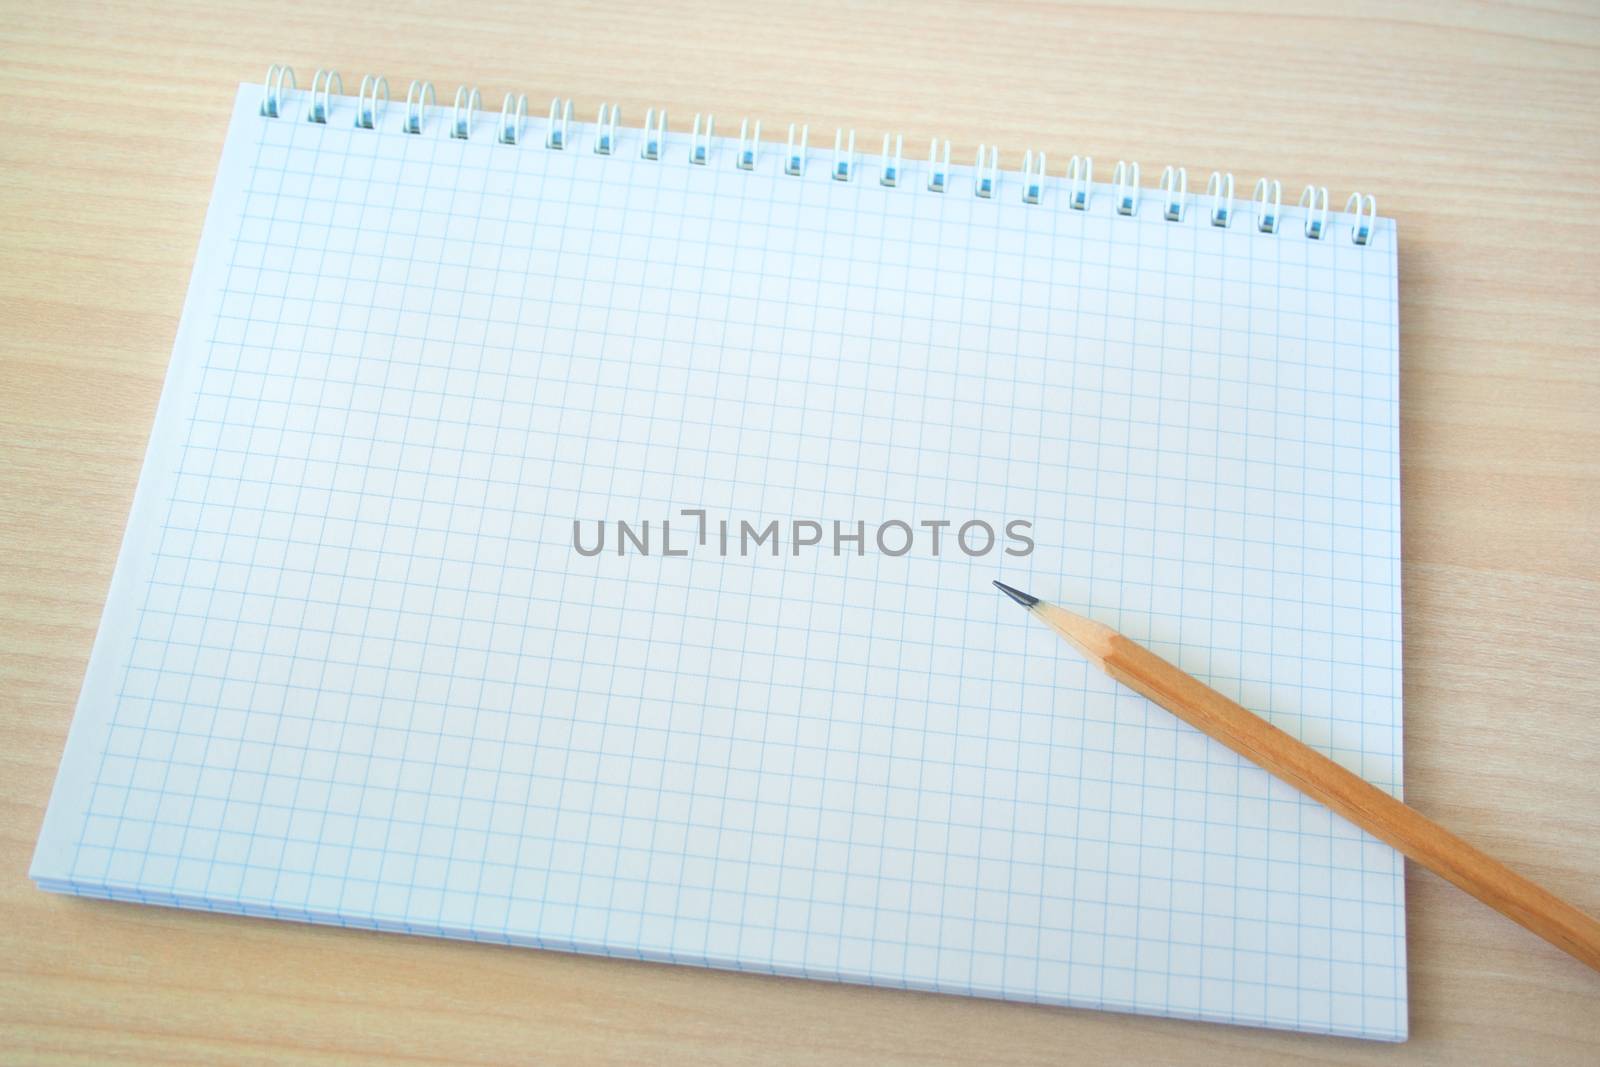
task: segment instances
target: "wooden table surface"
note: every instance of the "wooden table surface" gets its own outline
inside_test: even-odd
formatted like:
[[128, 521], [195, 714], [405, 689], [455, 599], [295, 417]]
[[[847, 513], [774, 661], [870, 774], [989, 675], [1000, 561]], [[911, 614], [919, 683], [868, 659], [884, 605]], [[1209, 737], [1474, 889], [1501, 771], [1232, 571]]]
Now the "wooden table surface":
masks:
[[1600, 910], [1600, 366], [1600, 11], [1591, 3], [1295, 3], [1255, 16], [1220, 1], [1142, 3], [1124, 10], [1040, 2], [982, 8], [946, 2], [653, 4], [391, 3], [216, 1], [186, 5], [10, 4], [0, 21], [0, 256], [0, 1062], [690, 1062], [1053, 1063], [1145, 1058], [1163, 1062], [1600, 1062], [1600, 977], [1415, 867], [1408, 874], [1412, 1040], [1402, 1046], [712, 972], [67, 899], [34, 889], [25, 874], [109, 580], [171, 348], [235, 87], [276, 61], [390, 78], [479, 83], [494, 102], [507, 90], [574, 97], [585, 119], [601, 100], [621, 100], [630, 120], [663, 105], [681, 122], [696, 111], [856, 129], [869, 147], [888, 131], [952, 137], [962, 157], [989, 141], [1014, 168], [1025, 149], [1141, 160], [1148, 182], [1167, 163], [1281, 178], [1291, 198], [1306, 182], [1371, 192], [1400, 228], [1407, 800], [1590, 911]]

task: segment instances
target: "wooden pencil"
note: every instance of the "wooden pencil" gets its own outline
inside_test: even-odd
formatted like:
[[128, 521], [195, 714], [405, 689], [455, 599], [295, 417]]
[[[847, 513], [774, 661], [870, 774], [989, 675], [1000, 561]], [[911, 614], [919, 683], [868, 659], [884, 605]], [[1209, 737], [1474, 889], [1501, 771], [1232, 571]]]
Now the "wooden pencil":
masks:
[[996, 581], [996, 586], [1073, 645], [1101, 670], [1419, 863], [1596, 970], [1600, 970], [1600, 922], [1517, 873], [1382, 790], [1143, 647], [1110, 628]]

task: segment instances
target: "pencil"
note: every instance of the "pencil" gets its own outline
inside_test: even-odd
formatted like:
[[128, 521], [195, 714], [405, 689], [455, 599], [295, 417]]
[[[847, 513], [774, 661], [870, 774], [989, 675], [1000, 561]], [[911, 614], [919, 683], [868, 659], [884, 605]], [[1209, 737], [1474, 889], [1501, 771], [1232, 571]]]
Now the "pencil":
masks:
[[1115, 630], [996, 581], [996, 586], [1076, 647], [1093, 665], [1412, 859], [1596, 970], [1600, 970], [1600, 922], [1502, 864], [1398, 800]]

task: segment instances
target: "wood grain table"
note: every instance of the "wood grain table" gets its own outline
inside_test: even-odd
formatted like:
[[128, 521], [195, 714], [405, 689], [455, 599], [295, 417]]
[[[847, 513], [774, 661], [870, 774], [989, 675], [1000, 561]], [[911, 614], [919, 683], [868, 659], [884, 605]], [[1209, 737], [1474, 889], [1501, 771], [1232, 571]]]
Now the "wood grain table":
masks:
[[1371, 191], [1400, 230], [1407, 800], [1587, 909], [1600, 912], [1600, 345], [1600, 9], [1593, 3], [1288, 3], [1251, 15], [1219, 0], [1132, 5], [896, 3], [551, 4], [226, 1], [177, 5], [8, 3], [0, 21], [0, 359], [0, 1062], [687, 1062], [1054, 1063], [1136, 1058], [1164, 1062], [1600, 1063], [1600, 977], [1426, 873], [1408, 875], [1412, 1040], [1402, 1046], [839, 986], [66, 899], [35, 890], [25, 872], [94, 634], [169, 356], [236, 83], [258, 79], [270, 61], [411, 79], [574, 97], [584, 118], [607, 99], [636, 120], [646, 107], [856, 128], [869, 146], [884, 132], [953, 137], [959, 156], [992, 142], [1014, 168], [1024, 147], [1142, 161], [1147, 176], [1170, 163], [1331, 187], [1336, 207], [1351, 189]]

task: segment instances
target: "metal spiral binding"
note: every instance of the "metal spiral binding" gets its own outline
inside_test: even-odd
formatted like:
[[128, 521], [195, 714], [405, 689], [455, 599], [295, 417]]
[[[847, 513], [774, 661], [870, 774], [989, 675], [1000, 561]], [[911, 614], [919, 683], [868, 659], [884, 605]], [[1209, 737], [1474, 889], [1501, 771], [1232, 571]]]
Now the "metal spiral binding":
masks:
[[1073, 209], [1082, 211], [1087, 209], [1092, 188], [1093, 158], [1088, 156], [1080, 157], [1074, 154], [1069, 164], [1067, 175], [1069, 186], [1069, 206]]
[[1113, 183], [1116, 188], [1116, 209], [1119, 214], [1129, 216], [1136, 214], [1140, 196], [1140, 169], [1138, 163], [1119, 160], [1114, 172]]
[[280, 108], [285, 93], [284, 80], [288, 80], [288, 91], [292, 92], [295, 88], [295, 76], [292, 67], [274, 64], [269, 67], [263, 85], [263, 97], [259, 113], [264, 117], [279, 118]]
[[1281, 204], [1282, 187], [1280, 181], [1262, 178], [1257, 181], [1252, 198], [1256, 206], [1258, 231], [1272, 235], [1277, 232], [1278, 220]]
[[436, 94], [432, 82], [413, 80], [408, 88], [405, 123], [402, 129], [411, 134], [421, 134], [423, 126], [423, 109], [429, 106], [436, 106]]
[[1185, 168], [1168, 166], [1164, 170], [1161, 181], [1161, 188], [1164, 194], [1163, 216], [1167, 221], [1179, 222], [1183, 220], [1187, 194], [1187, 174]]
[[928, 190], [941, 193], [945, 191], [948, 180], [950, 164], [951, 143], [948, 139], [944, 141], [942, 162], [937, 161], [939, 141], [936, 137], [930, 144]]
[[667, 113], [664, 108], [657, 119], [657, 113], [654, 108], [647, 110], [640, 150], [641, 159], [659, 160], [665, 140]]
[[358, 91], [358, 103], [355, 124], [358, 128], [374, 129], [375, 119], [381, 115], [377, 94], [382, 91], [382, 109], [386, 109], [389, 101], [389, 87], [386, 77], [369, 75], [364, 76]]
[[903, 136], [896, 135], [894, 141], [894, 155], [891, 163], [889, 155], [890, 136], [885, 133], [882, 146], [880, 170], [880, 184], [887, 187], [897, 187], [902, 164]]
[[[470, 139], [470, 126], [472, 117], [481, 103], [481, 96], [477, 87], [472, 87], [469, 94], [467, 86], [460, 86], [456, 92], [451, 130], [451, 137], [459, 139]], [[463, 112], [463, 102], [465, 94], [465, 112]]]
[[757, 160], [757, 152], [760, 144], [761, 124], [759, 120], [755, 123], [754, 137], [747, 139], [749, 119], [745, 118], [741, 123], [736, 164], [740, 169], [749, 170], [754, 170]]
[[594, 148], [595, 154], [611, 155], [617, 142], [617, 130], [620, 119], [620, 108], [616, 105], [609, 105], [609, 120], [608, 116], [608, 105], [600, 104], [596, 127], [596, 137]]
[[549, 149], [564, 150], [568, 141], [573, 105], [571, 98], [563, 101], [558, 97], [553, 99], [550, 106], [545, 147]]
[[[1072, 155], [1061, 180], [1049, 177], [1045, 152], [1028, 148], [1020, 170], [1020, 200], [1028, 206], [1042, 205], [1059, 188], [1070, 211], [1089, 212], [1094, 192], [1093, 157]], [[382, 129], [390, 100], [389, 82], [384, 76], [368, 74], [359, 83], [352, 125], [359, 130]], [[326, 126], [344, 94], [344, 82], [338, 70], [318, 69], [307, 92], [305, 121]], [[298, 89], [292, 66], [272, 64], [266, 72], [258, 111], [261, 118], [276, 119], [286, 114]], [[1283, 210], [1282, 182], [1261, 177], [1255, 184], [1249, 203], [1256, 233], [1278, 235]], [[1204, 193], [1210, 204], [1203, 217], [1213, 227], [1228, 230], [1234, 221], [1235, 181], [1231, 173], [1212, 171]], [[1326, 241], [1329, 233], [1330, 196], [1326, 187], [1307, 185], [1299, 196], [1298, 209], [1304, 216], [1302, 230], [1306, 240]], [[1186, 168], [1169, 165], [1162, 170], [1160, 215], [1166, 222], [1185, 223], [1190, 205]], [[421, 136], [430, 111], [440, 111], [433, 82], [414, 80], [409, 83], [400, 131]], [[1138, 161], [1118, 161], [1111, 183], [1116, 215], [1139, 216], [1142, 191]], [[972, 191], [980, 199], [994, 200], [1002, 182], [998, 145], [979, 145], [971, 173]], [[1372, 195], [1354, 192], [1341, 212], [1352, 219], [1349, 238], [1357, 247], [1371, 244], [1377, 229], [1376, 203]], [[687, 161], [708, 168], [727, 148], [716, 143], [713, 115], [695, 115]], [[506, 93], [494, 140], [507, 146], [521, 145], [527, 114], [526, 95]], [[450, 138], [468, 140], [483, 98], [476, 87], [457, 88], [447, 133]], [[667, 112], [650, 108], [640, 129], [639, 155], [646, 160], [663, 160], [668, 148]], [[599, 155], [616, 155], [620, 146], [620, 106], [602, 103], [593, 126], [592, 150]], [[746, 116], [741, 123], [731, 164], [744, 171], [760, 170], [762, 123]], [[573, 102], [556, 97], [551, 103], [543, 146], [548, 150], [566, 150], [573, 136]], [[857, 178], [856, 131], [837, 128], [829, 177], [848, 184]], [[885, 135], [877, 162], [880, 187], [898, 188], [904, 176], [903, 135]], [[926, 189], [944, 194], [952, 186], [951, 141], [934, 138], [928, 153]], [[810, 126], [790, 124], [780, 172], [790, 177], [805, 177]]]
[[849, 182], [853, 177], [855, 154], [855, 130], [850, 131], [847, 147], [841, 152], [843, 133], [842, 129], [836, 129], [833, 162], [831, 174], [835, 180]]
[[525, 121], [527, 112], [526, 94], [518, 94], [513, 100], [513, 94], [507, 93], [503, 100], [499, 126], [499, 142], [505, 144], [517, 144], [520, 137], [521, 129]]
[[1376, 220], [1376, 209], [1374, 197], [1356, 192], [1351, 194], [1345, 206], [1345, 213], [1355, 215], [1356, 223], [1352, 231], [1352, 243], [1364, 246], [1370, 242], [1373, 227]]
[[1213, 171], [1208, 179], [1207, 188], [1207, 195], [1213, 199], [1210, 214], [1210, 221], [1213, 226], [1227, 228], [1231, 221], [1234, 196], [1234, 174]]
[[701, 132], [701, 115], [697, 113], [694, 120], [694, 126], [691, 140], [689, 161], [693, 164], [704, 166], [708, 163], [711, 144], [714, 134], [714, 115], [707, 115], [703, 140]]
[[338, 71], [319, 69], [314, 76], [311, 91], [311, 97], [306, 117], [309, 122], [326, 124], [328, 115], [331, 110], [331, 94], [333, 86], [337, 83], [339, 96], [345, 94], [342, 78]]
[[978, 148], [975, 167], [974, 195], [984, 198], [991, 198], [998, 185], [998, 145], [989, 149], [987, 170], [985, 166], [985, 145], [980, 144]]
[[785, 173], [791, 176], [802, 176], [809, 129], [808, 125], [801, 127], [801, 134], [797, 152], [795, 140], [795, 124], [791, 123], [788, 129], [788, 140], [785, 158]]
[[1023, 167], [1024, 182], [1022, 196], [1024, 202], [1030, 204], [1038, 204], [1041, 198], [1043, 185], [1047, 171], [1046, 154], [1041, 150], [1037, 155], [1037, 167], [1034, 162], [1035, 153], [1030, 148], [1026, 154]]
[[1300, 207], [1308, 210], [1304, 228], [1305, 235], [1308, 239], [1319, 240], [1323, 237], [1326, 226], [1329, 202], [1328, 188], [1307, 185], [1302, 192], [1299, 202]]

